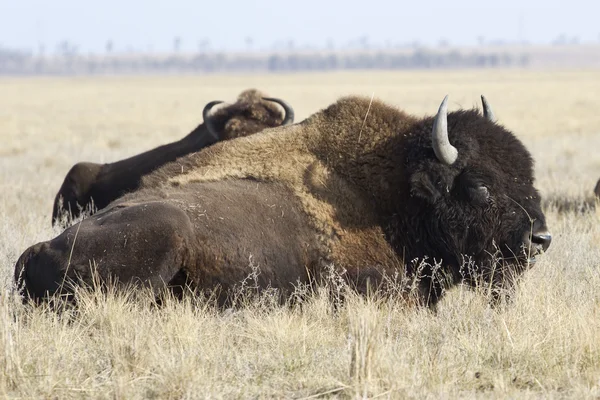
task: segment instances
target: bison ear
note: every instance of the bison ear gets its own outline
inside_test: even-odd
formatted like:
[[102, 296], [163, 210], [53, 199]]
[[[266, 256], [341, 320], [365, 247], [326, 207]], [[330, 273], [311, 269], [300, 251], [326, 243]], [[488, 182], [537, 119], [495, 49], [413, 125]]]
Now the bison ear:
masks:
[[411, 196], [419, 197], [433, 204], [441, 195], [432, 178], [428, 173], [420, 171], [413, 174], [410, 179], [410, 190]]

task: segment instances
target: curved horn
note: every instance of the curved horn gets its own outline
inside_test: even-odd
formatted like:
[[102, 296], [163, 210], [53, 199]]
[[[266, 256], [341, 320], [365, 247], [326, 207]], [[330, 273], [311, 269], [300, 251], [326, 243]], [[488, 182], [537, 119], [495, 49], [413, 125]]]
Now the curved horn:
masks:
[[484, 95], [481, 95], [481, 97], [483, 108], [483, 113], [485, 118], [492, 122], [496, 122], [497, 120], [494, 114], [492, 109]]
[[210, 117], [210, 111], [214, 106], [218, 104], [223, 103], [223, 101], [212, 101], [205, 105], [202, 113], [204, 122], [209, 133], [212, 136], [217, 140], [221, 139], [220, 138], [216, 128], [214, 126], [212, 121]]
[[281, 124], [283, 126], [292, 124], [294, 120], [295, 114], [293, 109], [291, 105], [285, 101], [277, 98], [273, 98], [263, 97], [262, 99], [267, 101], [271, 101], [276, 103], [280, 105], [284, 110], [285, 114], [284, 118]]
[[457, 160], [458, 152], [456, 148], [450, 144], [448, 137], [447, 120], [447, 105], [448, 95], [446, 95], [440, 106], [434, 121], [432, 132], [432, 146], [436, 156], [442, 163], [449, 165], [453, 164]]

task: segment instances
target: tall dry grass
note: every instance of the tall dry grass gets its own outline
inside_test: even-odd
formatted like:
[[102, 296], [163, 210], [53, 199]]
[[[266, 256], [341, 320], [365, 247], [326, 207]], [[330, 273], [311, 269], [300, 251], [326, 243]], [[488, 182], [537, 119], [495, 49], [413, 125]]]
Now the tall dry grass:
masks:
[[551, 206], [546, 215], [555, 239], [547, 254], [523, 277], [511, 304], [491, 310], [484, 293], [461, 288], [450, 291], [436, 312], [409, 308], [394, 299], [361, 298], [350, 294], [337, 309], [322, 292], [290, 306], [277, 305], [270, 296], [245, 296], [245, 306], [226, 311], [218, 310], [206, 299], [167, 300], [162, 307], [155, 307], [149, 294], [107, 293], [92, 289], [79, 292], [77, 308], [53, 309], [23, 305], [10, 291], [14, 263], [25, 247], [58, 234], [49, 226], [53, 198], [70, 166], [77, 161], [114, 161], [181, 137], [200, 122], [202, 105], [213, 99], [232, 100], [244, 88], [256, 87], [292, 102], [300, 119], [348, 93], [372, 94], [416, 114], [434, 113], [444, 95], [450, 93], [452, 107], [475, 107], [482, 92], [489, 98], [499, 119], [523, 140], [536, 158], [538, 186], [545, 197], [583, 202], [600, 176], [600, 119], [600, 71], [491, 71], [317, 74], [261, 76], [0, 80], [0, 190], [0, 370], [0, 396], [12, 398], [246, 398], [250, 397], [521, 398], [596, 398], [600, 396], [600, 220], [595, 211], [563, 213]]

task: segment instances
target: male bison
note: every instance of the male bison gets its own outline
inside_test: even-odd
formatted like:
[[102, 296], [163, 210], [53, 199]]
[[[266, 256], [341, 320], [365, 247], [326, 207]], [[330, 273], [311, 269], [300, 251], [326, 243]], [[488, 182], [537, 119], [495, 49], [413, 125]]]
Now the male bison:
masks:
[[[257, 90], [247, 90], [240, 94], [236, 103], [218, 110], [213, 115], [209, 114], [212, 107], [223, 102], [215, 100], [207, 104], [203, 111], [204, 122], [185, 137], [180, 140], [114, 163], [102, 164], [83, 162], [75, 164], [68, 173], [55, 198], [52, 217], [53, 225], [62, 219], [64, 210], [73, 218], [79, 217], [82, 209], [101, 210], [114, 200], [126, 193], [134, 190], [139, 186], [142, 176], [147, 174], [165, 164], [190, 153], [198, 151], [221, 140], [226, 140], [255, 133], [269, 127], [293, 124], [294, 112], [291, 106], [283, 100], [263, 97]], [[281, 104], [285, 112], [283, 116], [273, 103]]]
[[551, 240], [533, 181], [533, 158], [523, 145], [509, 130], [487, 118], [472, 109], [447, 113], [447, 97], [434, 117], [417, 118], [383, 103], [359, 97], [345, 97], [299, 124], [266, 130], [257, 135], [217, 144], [168, 164], [143, 178], [141, 188], [120, 198], [103, 211], [71, 227], [53, 240], [36, 244], [24, 252], [16, 264], [15, 277], [26, 297], [39, 299], [48, 294], [70, 292], [64, 282], [91, 282], [93, 268], [103, 280], [138, 282], [158, 290], [187, 283], [200, 290], [219, 287], [225, 301], [228, 290], [248, 276], [253, 266], [259, 270], [258, 285], [279, 288], [285, 295], [299, 282], [318, 282], [326, 269], [332, 266], [361, 292], [387, 281], [384, 276], [400, 278], [416, 293], [419, 303], [434, 305], [449, 286], [461, 282], [474, 285], [482, 281], [497, 289], [510, 287], [514, 278], [535, 262], [536, 256], [547, 249]]

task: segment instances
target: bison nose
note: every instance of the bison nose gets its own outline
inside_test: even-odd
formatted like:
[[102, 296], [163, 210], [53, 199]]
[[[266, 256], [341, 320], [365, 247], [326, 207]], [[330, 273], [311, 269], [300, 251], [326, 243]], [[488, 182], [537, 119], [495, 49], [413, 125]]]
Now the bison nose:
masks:
[[545, 230], [544, 231], [540, 231], [533, 233], [531, 241], [536, 244], [537, 244], [541, 245], [544, 252], [547, 250], [551, 243], [552, 239], [551, 233]]

